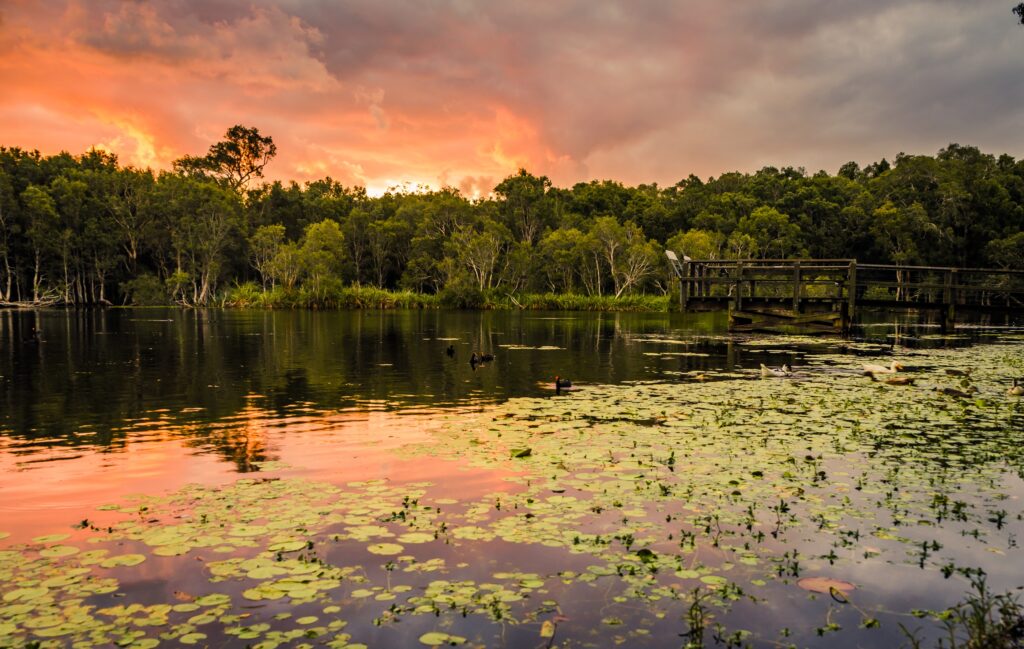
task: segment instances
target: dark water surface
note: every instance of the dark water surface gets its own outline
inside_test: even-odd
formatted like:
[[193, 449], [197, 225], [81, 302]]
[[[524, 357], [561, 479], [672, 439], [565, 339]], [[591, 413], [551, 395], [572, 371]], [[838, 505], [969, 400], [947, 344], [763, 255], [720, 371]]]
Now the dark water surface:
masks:
[[[437, 443], [436, 433], [460, 416], [473, 423], [464, 436], [482, 436], [479, 417], [512, 399], [553, 396], [552, 378], [559, 374], [585, 386], [623, 386], [637, 381], [699, 386], [705, 381], [730, 381], [720, 394], [743, 401], [760, 364], [811, 367], [852, 380], [859, 362], [887, 362], [894, 351], [928, 371], [961, 357], [932, 358], [931, 351], [969, 356], [969, 346], [1003, 345], [1012, 363], [1022, 359], [1020, 338], [1011, 331], [970, 330], [958, 336], [939, 336], [934, 329], [870, 325], [859, 333], [878, 344], [726, 336], [722, 316], [419, 311], [373, 312], [184, 311], [175, 309], [113, 309], [104, 311], [0, 311], [0, 533], [0, 546], [28, 548], [40, 536], [65, 532], [84, 519], [103, 526], [117, 517], [96, 507], [141, 494], [161, 496], [190, 484], [228, 486], [241, 477], [269, 476], [320, 481], [342, 487], [380, 479], [387, 485], [429, 484], [429, 498], [445, 503], [495, 497], [520, 490], [515, 469], [480, 461], [444, 461], [403, 449]], [[863, 565], [848, 578], [876, 584], [868, 609], [890, 613], [881, 630], [858, 629], [868, 614], [792, 587], [775, 590], [758, 602], [740, 594], [716, 620], [755, 632], [735, 639], [758, 646], [897, 646], [905, 639], [897, 625], [928, 626], [907, 615], [911, 609], [947, 606], [964, 593], [966, 578], [955, 584], [933, 565], [914, 570], [913, 543], [897, 579], [889, 563]], [[565, 570], [585, 573], [590, 562], [576, 555], [540, 552], [497, 537], [434, 550], [436, 558], [468, 566], [466, 572], [479, 582], [495, 571], [524, 571], [549, 580], [532, 605], [553, 615], [560, 628], [552, 646], [683, 646], [688, 603], [680, 601], [656, 614], [647, 602], [619, 601], [554, 576]], [[930, 523], [948, 555], [966, 565], [985, 565], [1001, 589], [1024, 585], [1024, 568], [1015, 535], [1021, 533], [1021, 486], [1016, 458], [982, 460], [1008, 463], [998, 486], [1006, 507], [988, 524], [989, 496], [965, 492], [964, 503], [976, 498], [981, 515], [956, 529]], [[375, 646], [413, 646], [445, 616], [409, 616], [402, 623], [380, 619], [385, 606], [366, 606], [358, 595], [338, 598], [353, 641]], [[150, 604], [182, 592], [198, 595], [210, 590], [204, 575], [183, 569], [178, 558], [153, 558], [142, 564], [143, 574], [121, 573], [118, 598]], [[536, 610], [513, 624], [470, 614], [464, 621], [445, 621], [443, 628], [486, 646], [549, 646]], [[372, 584], [391, 578], [389, 569], [360, 545], [341, 545], [318, 558], [337, 565], [359, 563]], [[208, 629], [200, 646], [244, 646], [235, 632]], [[835, 546], [808, 537], [800, 548], [820, 553], [802, 560], [820, 567]], [[821, 472], [857, 475], [847, 459], [821, 460]], [[0, 611], [0, 646], [24, 642]], [[989, 402], [1005, 402], [1002, 382], [982, 389]], [[495, 361], [475, 367], [468, 362], [472, 351], [495, 354]], [[866, 459], [887, 450], [867, 444], [848, 451]], [[279, 601], [255, 615], [261, 620], [291, 609]], [[999, 540], [984, 548], [963, 540], [972, 534]], [[764, 546], [780, 556], [790, 547], [768, 538]], [[857, 542], [852, 554], [876, 555], [876, 548]], [[723, 563], [710, 549], [700, 559], [709, 566]], [[326, 634], [303, 640], [317, 646], [334, 636]], [[833, 620], [851, 633], [828, 631]], [[1022, 421], [1008, 410], [1000, 421]], [[595, 510], [590, 526], [608, 515]], [[757, 394], [751, 411], [765, 403]], [[662, 425], [658, 415], [643, 425]], [[714, 646], [710, 627], [704, 641]]]

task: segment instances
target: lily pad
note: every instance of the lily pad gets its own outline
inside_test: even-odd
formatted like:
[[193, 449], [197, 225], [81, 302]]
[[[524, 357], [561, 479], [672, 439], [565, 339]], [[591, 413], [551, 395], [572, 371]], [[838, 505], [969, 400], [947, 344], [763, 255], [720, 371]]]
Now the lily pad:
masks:
[[812, 592], [828, 594], [832, 592], [833, 589], [846, 595], [857, 588], [852, 584], [848, 582], [826, 577], [816, 576], [814, 577], [805, 577], [798, 580], [797, 585], [803, 589]]
[[429, 632], [420, 636], [419, 643], [430, 646], [456, 646], [464, 643], [466, 638], [441, 632]]
[[145, 555], [139, 554], [127, 554], [123, 555], [119, 555], [107, 558], [101, 561], [99, 565], [104, 568], [127, 567], [135, 566], [145, 561], [146, 559]]

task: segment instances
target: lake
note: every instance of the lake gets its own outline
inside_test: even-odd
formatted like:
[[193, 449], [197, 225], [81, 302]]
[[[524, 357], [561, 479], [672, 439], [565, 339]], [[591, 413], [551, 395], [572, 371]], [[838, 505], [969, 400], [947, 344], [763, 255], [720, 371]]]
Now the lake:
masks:
[[[1024, 527], [1024, 400], [1006, 394], [1011, 378], [1024, 376], [1024, 333], [1014, 329], [966, 328], [948, 337], [925, 325], [879, 322], [862, 328], [854, 340], [726, 334], [722, 315], [413, 311], [302, 312], [112, 309], [103, 311], [0, 311], [0, 645], [83, 646], [565, 646], [900, 646], [911, 637], [930, 647], [944, 634], [940, 623], [919, 612], [963, 601], [984, 570], [987, 587], [997, 594], [1024, 586], [1024, 558], [1018, 544]], [[891, 385], [863, 376], [863, 364], [901, 362], [914, 385]], [[761, 376], [760, 364], [794, 366], [786, 376]], [[495, 354], [492, 362], [470, 365], [473, 351]], [[570, 377], [573, 388], [555, 392], [554, 376]]]

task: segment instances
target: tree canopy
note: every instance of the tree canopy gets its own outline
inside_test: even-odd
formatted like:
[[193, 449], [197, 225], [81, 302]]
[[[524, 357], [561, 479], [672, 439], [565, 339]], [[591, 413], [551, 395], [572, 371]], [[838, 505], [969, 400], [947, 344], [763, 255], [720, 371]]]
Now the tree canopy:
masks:
[[667, 292], [672, 277], [662, 253], [666, 247], [693, 258], [784, 257], [857, 258], [865, 262], [1018, 268], [1024, 263], [1024, 161], [953, 143], [933, 156], [901, 154], [869, 164], [845, 163], [835, 174], [785, 167], [701, 179], [691, 175], [668, 187], [647, 184], [632, 187], [610, 180], [583, 182], [563, 188], [522, 168], [499, 182], [489, 196], [472, 201], [451, 187], [428, 191], [392, 191], [376, 197], [328, 178], [307, 182], [258, 182], [277, 151], [272, 139], [254, 128], [234, 126], [203, 157], [184, 157], [165, 173], [119, 165], [114, 155], [94, 151], [48, 156], [16, 148], [0, 148], [0, 301], [215, 304], [231, 287], [245, 284], [264, 292], [299, 291], [323, 296], [342, 286], [357, 285], [432, 293], [570, 293], [607, 296]]

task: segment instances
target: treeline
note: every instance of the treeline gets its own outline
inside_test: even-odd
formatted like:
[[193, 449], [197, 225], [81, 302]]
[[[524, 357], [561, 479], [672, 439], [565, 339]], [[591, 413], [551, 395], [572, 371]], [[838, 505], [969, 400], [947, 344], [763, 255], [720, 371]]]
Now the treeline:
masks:
[[524, 170], [501, 181], [489, 197], [472, 201], [451, 188], [425, 192], [394, 191], [372, 198], [361, 187], [345, 187], [329, 178], [305, 183], [258, 182], [277, 147], [255, 129], [235, 126], [203, 156], [187, 156], [163, 173], [120, 166], [115, 156], [99, 151], [48, 156], [15, 148], [0, 148], [0, 301], [79, 304], [113, 303], [207, 305], [329, 306], [349, 304], [338, 297], [359, 287], [406, 292], [395, 304], [430, 302], [475, 307], [499, 299], [515, 305], [541, 294], [566, 294], [597, 300], [666, 294], [672, 281], [663, 253], [666, 247], [694, 258], [856, 258], [865, 262], [966, 266], [1024, 267], [1024, 162], [953, 143], [933, 156], [901, 155], [862, 167], [851, 161], [832, 174], [769, 166], [753, 174], [729, 173], [704, 181], [692, 175], [670, 187], [594, 181], [562, 189]]

